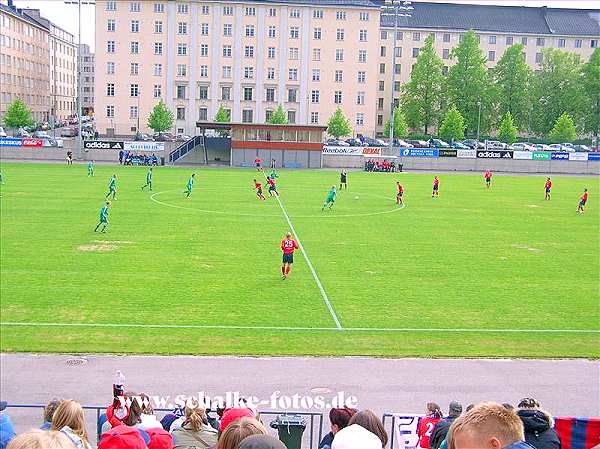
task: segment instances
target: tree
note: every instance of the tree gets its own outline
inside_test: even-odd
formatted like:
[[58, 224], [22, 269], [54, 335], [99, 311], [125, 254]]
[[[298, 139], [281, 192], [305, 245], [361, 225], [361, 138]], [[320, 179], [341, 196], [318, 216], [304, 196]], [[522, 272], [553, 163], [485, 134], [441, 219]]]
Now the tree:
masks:
[[338, 107], [335, 112], [330, 118], [327, 125], [327, 133], [337, 139], [341, 137], [347, 136], [351, 134], [352, 130], [350, 123], [345, 117], [340, 107]]
[[411, 72], [411, 79], [405, 86], [402, 100], [408, 121], [412, 127], [423, 127], [426, 135], [428, 132], [428, 128], [439, 121], [443, 88], [443, 78], [442, 73], [443, 63], [441, 59], [437, 54], [434, 48], [433, 36], [429, 35], [425, 40], [425, 44], [420, 50], [415, 64]]
[[456, 64], [451, 67], [447, 79], [446, 88], [449, 102], [457, 107], [465, 121], [466, 129], [472, 132], [476, 131], [478, 124], [479, 106], [477, 102], [481, 102], [481, 129], [485, 131], [489, 119], [490, 99], [488, 71], [486, 65], [486, 59], [479, 45], [475, 32], [471, 30], [463, 35], [463, 41], [451, 51], [451, 57], [457, 60]]
[[584, 127], [585, 131], [591, 133], [597, 137], [600, 135], [600, 47], [595, 49], [588, 63], [584, 64], [583, 71], [583, 90], [585, 97], [585, 109], [587, 112], [585, 115]]
[[456, 140], [460, 140], [464, 139], [465, 121], [459, 110], [453, 105], [446, 114], [446, 115], [439, 129], [439, 134], [442, 139], [450, 142]]
[[218, 110], [215, 116], [214, 121], [217, 123], [229, 123], [230, 121], [230, 116], [229, 111], [226, 110], [223, 106], [224, 105], [220, 105]]
[[504, 115], [500, 124], [498, 135], [499, 140], [508, 144], [516, 142], [517, 138], [517, 134], [518, 130], [514, 123], [512, 115], [510, 111], [507, 111]]
[[155, 106], [148, 119], [148, 127], [152, 129], [157, 133], [164, 132], [171, 129], [173, 126], [174, 120], [174, 116], [173, 112], [167, 109], [166, 105], [162, 99]]
[[508, 47], [492, 71], [495, 90], [494, 94], [498, 102], [498, 112], [500, 116], [504, 116], [506, 112], [510, 112], [517, 128], [522, 130], [528, 128], [531, 99], [531, 85], [533, 72], [526, 62], [523, 51], [524, 47], [522, 44], [516, 44]]
[[287, 119], [286, 114], [282, 106], [283, 105], [279, 105], [273, 112], [267, 121], [268, 124], [287, 124]]
[[569, 114], [563, 113], [556, 121], [554, 126], [552, 130], [550, 131], [549, 138], [552, 142], [557, 143], [573, 142], [576, 138], [576, 131], [573, 120]]
[[4, 125], [8, 128], [16, 129], [22, 127], [29, 126], [33, 124], [33, 119], [32, 114], [30, 109], [21, 99], [17, 98], [9, 105], [4, 116]]
[[[408, 134], [408, 125], [407, 125], [404, 113], [403, 113], [398, 106], [394, 110], [394, 119], [393, 138], [405, 138]], [[385, 136], [390, 137], [390, 122], [389, 120], [385, 123], [384, 134]]]

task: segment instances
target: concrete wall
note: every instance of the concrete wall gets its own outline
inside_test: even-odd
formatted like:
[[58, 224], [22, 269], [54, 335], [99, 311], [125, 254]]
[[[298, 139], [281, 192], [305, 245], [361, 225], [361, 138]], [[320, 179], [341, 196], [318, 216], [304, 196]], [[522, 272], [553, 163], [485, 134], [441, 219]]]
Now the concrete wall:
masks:
[[271, 159], [275, 159], [276, 163], [276, 167], [281, 167], [288, 164], [299, 164], [301, 168], [321, 168], [321, 153], [318, 151], [294, 150], [233, 150], [233, 155], [232, 166], [240, 166], [248, 164], [254, 164], [254, 160], [258, 157], [262, 159], [262, 165], [266, 167], [270, 166]]

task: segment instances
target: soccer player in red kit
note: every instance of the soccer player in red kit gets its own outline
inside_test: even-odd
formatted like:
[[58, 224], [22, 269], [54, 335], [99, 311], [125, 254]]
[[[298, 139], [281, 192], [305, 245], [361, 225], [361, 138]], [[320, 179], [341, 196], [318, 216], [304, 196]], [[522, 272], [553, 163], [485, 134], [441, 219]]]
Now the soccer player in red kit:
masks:
[[396, 204], [404, 205], [403, 204], [403, 198], [404, 189], [401, 183], [399, 182], [397, 182], [397, 189]]
[[262, 160], [261, 159], [257, 157], [254, 162], [255, 162], [255, 164], [258, 172], [259, 171], [261, 170], [261, 164]]
[[580, 213], [584, 213], [584, 209], [587, 201], [588, 199], [588, 190], [586, 189], [584, 189], [584, 193], [580, 198], [580, 203], [579, 201], [577, 212]]
[[550, 178], [548, 177], [546, 182], [545, 185], [545, 195], [544, 199], [546, 200], [550, 200], [550, 195], [552, 186], [552, 182]]
[[263, 194], [262, 188], [262, 184], [255, 179], [252, 181], [254, 181], [256, 192], [257, 197], [262, 200], [266, 200], [266, 199]]
[[492, 173], [489, 169], [485, 171], [484, 176], [486, 187], [489, 188], [491, 187]]
[[292, 237], [292, 235], [289, 231], [284, 238], [281, 243], [281, 249], [283, 252], [282, 266], [281, 269], [282, 275], [282, 279], [286, 279], [291, 269], [291, 265], [293, 264], [293, 254], [295, 250], [299, 248], [297, 243]]
[[434, 403], [428, 403], [426, 416], [420, 418], [418, 423], [417, 434], [419, 438], [416, 448], [419, 449], [430, 449], [430, 437], [432, 434], [436, 424], [440, 421], [443, 415], [438, 405]]
[[432, 197], [436, 197], [439, 196], [439, 180], [438, 176], [436, 176], [434, 177], [433, 186]]

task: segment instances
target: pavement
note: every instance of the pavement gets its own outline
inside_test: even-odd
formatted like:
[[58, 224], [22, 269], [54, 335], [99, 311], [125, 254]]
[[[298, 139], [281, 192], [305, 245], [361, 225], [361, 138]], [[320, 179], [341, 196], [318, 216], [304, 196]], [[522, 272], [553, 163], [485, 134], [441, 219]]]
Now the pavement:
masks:
[[[163, 406], [171, 405], [177, 395], [197, 395], [201, 392], [208, 396], [223, 395], [227, 392], [237, 392], [244, 397], [255, 396], [264, 401], [259, 410], [287, 409], [284, 396], [314, 397], [321, 394], [327, 403], [342, 391], [345, 398], [354, 396], [360, 409], [371, 408], [380, 416], [383, 412], [423, 413], [426, 402], [436, 402], [446, 411], [450, 400], [458, 400], [466, 405], [487, 400], [517, 404], [522, 397], [534, 397], [555, 416], [600, 416], [600, 361], [578, 359], [564, 360], [484, 359], [394, 359], [355, 357], [340, 358], [290, 357], [263, 357], [130, 356], [108, 355], [62, 355], [6, 353], [0, 355], [0, 398], [11, 404], [44, 404], [53, 397], [74, 398], [84, 405], [106, 406], [112, 399], [112, 382], [118, 369], [124, 373], [127, 390], [162, 396]], [[42, 410], [8, 409], [19, 432], [40, 424]], [[93, 425], [94, 416], [88, 416], [89, 426]]]

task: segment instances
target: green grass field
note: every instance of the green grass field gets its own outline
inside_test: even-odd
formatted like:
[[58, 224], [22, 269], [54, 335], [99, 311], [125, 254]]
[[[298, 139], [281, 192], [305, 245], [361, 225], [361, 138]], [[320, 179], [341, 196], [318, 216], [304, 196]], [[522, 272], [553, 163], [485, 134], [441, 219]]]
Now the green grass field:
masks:
[[[328, 188], [339, 180], [335, 171], [280, 171], [281, 199], [343, 329], [339, 331], [307, 263], [298, 250], [290, 279], [281, 280], [279, 242], [290, 227], [275, 198], [260, 203], [253, 194], [254, 170], [156, 167], [153, 193], [140, 191], [147, 169], [140, 167], [97, 166], [95, 178], [87, 178], [85, 165], [2, 164], [5, 183], [1, 186], [1, 351], [197, 354], [354, 355], [442, 357], [600, 357], [599, 288], [599, 178], [555, 176], [552, 201], [543, 201], [544, 177], [495, 175], [493, 189], [485, 190], [480, 174], [441, 174], [440, 198], [431, 199], [432, 173], [377, 174], [349, 173], [349, 190], [340, 193], [333, 211], [320, 212]], [[93, 233], [111, 173], [118, 175], [118, 195], [112, 206], [107, 234]], [[404, 183], [407, 207], [399, 210], [394, 201], [396, 179]], [[574, 213], [584, 186], [591, 191], [585, 215]], [[188, 200], [181, 194], [192, 170], [197, 173], [194, 192]]]

